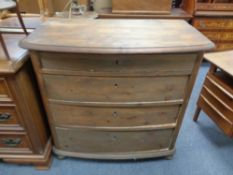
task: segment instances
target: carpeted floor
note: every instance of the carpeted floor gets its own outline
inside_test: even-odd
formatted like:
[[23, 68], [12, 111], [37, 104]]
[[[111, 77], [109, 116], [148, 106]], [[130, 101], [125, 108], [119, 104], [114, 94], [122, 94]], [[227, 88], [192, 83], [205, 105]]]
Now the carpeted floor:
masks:
[[32, 166], [14, 165], [9, 165], [4, 163], [0, 163], [0, 175], [233, 175], [233, 140], [226, 137], [204, 113], [200, 114], [199, 122], [197, 124], [192, 121], [192, 119], [195, 109], [195, 104], [201, 88], [205, 75], [208, 70], [208, 64], [204, 63], [201, 67], [197, 81], [187, 110], [182, 128], [176, 144], [177, 152], [172, 160], [156, 159], [141, 161], [126, 161], [120, 162], [96, 161], [68, 158], [64, 160], [60, 160], [54, 159], [51, 169], [47, 171], [36, 171]]

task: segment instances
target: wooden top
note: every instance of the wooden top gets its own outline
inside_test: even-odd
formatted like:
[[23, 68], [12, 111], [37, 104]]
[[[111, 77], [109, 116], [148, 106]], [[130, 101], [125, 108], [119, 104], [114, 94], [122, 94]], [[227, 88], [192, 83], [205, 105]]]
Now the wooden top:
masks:
[[108, 19], [100, 20], [81, 20], [55, 19], [46, 22], [43, 24], [24, 40], [20, 44], [21, 47], [31, 50], [62, 52], [85, 53], [100, 53], [104, 54], [109, 53], [117, 53], [115, 54], [124, 53], [154, 53], [189, 52], [194, 52], [210, 50], [214, 48], [214, 44], [208, 39], [185, 21], [179, 20], [106, 20]]
[[5, 10], [13, 8], [17, 5], [16, 4], [13, 0], [0, 0], [0, 10]]
[[10, 55], [10, 60], [7, 59], [3, 50], [1, 46], [0, 47], [0, 74], [5, 74], [18, 72], [16, 71], [19, 70], [27, 59], [29, 54], [27, 50], [23, 49], [18, 46], [20, 40], [26, 36], [22, 34], [3, 34], [3, 37], [5, 42], [7, 46], [8, 51]]
[[172, 9], [170, 14], [158, 14], [154, 15], [148, 14], [122, 14], [124, 13], [118, 14], [112, 13], [112, 9], [110, 8], [106, 8], [108, 9], [104, 9], [98, 13], [98, 18], [101, 19], [120, 19], [124, 18], [131, 19], [179, 19], [190, 20], [192, 17], [193, 16], [189, 14], [183, 10], [179, 8], [174, 8]]
[[207, 60], [213, 64], [227, 73], [232, 76], [233, 76], [233, 49], [232, 51], [218, 52], [213, 53], [205, 54], [205, 56], [204, 56], [206, 60]]

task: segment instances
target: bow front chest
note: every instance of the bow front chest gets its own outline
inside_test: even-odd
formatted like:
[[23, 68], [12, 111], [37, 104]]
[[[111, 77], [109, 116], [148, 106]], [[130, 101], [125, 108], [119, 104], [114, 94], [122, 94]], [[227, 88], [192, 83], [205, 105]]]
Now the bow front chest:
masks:
[[64, 20], [49, 20], [28, 37], [21, 42], [21, 46], [30, 50], [34, 69], [36, 73], [44, 103], [47, 111], [55, 145], [54, 150], [58, 155], [101, 159], [131, 159], [170, 156], [174, 153], [175, 143], [184, 114], [204, 51], [214, 49], [214, 44], [195, 29], [184, 21], [166, 20]]

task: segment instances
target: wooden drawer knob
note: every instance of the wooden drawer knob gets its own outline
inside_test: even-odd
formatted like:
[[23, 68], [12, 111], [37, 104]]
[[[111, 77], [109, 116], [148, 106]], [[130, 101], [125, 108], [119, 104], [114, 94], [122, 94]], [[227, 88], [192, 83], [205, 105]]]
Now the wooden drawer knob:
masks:
[[0, 114], [0, 122], [9, 120], [11, 117], [11, 115], [7, 113], [2, 113], [4, 114]]

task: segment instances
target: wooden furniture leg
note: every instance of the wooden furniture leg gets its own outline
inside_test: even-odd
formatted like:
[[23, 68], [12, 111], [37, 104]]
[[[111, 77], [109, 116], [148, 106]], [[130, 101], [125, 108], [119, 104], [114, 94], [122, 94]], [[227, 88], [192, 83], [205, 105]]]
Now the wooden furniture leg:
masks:
[[40, 170], [47, 170], [51, 167], [53, 159], [51, 155], [49, 157], [45, 162], [41, 163], [36, 163], [34, 164], [35, 168], [35, 169]]
[[197, 122], [201, 109], [199, 106], [197, 106], [195, 114], [193, 118], [193, 121]]
[[17, 0], [16, 3], [16, 8], [15, 6], [16, 10], [16, 13], [21, 26], [22, 26], [22, 28], [25, 34], [28, 35], [28, 32], [27, 31], [24, 23], [21, 15], [20, 12]]
[[0, 33], [0, 42], [2, 46], [4, 52], [8, 60], [9, 59], [10, 59], [9, 53], [7, 49], [6, 45], [3, 38], [2, 33]]

